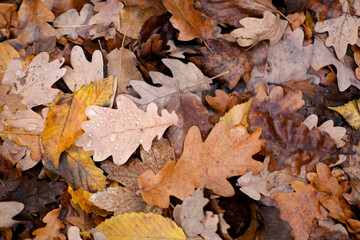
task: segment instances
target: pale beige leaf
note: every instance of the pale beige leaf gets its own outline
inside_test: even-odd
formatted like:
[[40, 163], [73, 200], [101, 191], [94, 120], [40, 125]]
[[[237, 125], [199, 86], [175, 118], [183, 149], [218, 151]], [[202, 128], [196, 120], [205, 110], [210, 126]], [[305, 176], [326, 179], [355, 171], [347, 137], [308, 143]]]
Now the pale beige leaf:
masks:
[[230, 35], [234, 37], [237, 41], [239, 45], [243, 47], [252, 46], [263, 40], [270, 40], [270, 44], [272, 45], [278, 42], [281, 38], [284, 33], [286, 28], [288, 24], [286, 20], [281, 20], [279, 15], [276, 15], [269, 11], [265, 11], [262, 19], [249, 17], [239, 20], [240, 24], [244, 26], [243, 28], [239, 28], [231, 32]]
[[345, 61], [339, 61], [329, 50], [323, 43], [320, 39], [315, 38], [314, 44], [314, 48], [311, 65], [316, 71], [323, 67], [330, 65], [334, 65], [336, 69], [337, 75], [337, 80], [338, 86], [340, 91], [344, 91], [352, 85], [360, 89], [360, 81], [356, 77], [353, 69], [349, 66], [345, 65]]
[[177, 58], [185, 59], [184, 53], [187, 53], [196, 54], [196, 50], [199, 50], [194, 48], [196, 48], [196, 46], [190, 46], [182, 47], [176, 46], [173, 40], [168, 40], [167, 45], [169, 46], [169, 50], [166, 51], [170, 53], [170, 56]]
[[66, 35], [70, 37], [70, 38], [74, 40], [78, 38], [78, 35], [77, 30], [82, 27], [85, 27], [80, 25], [84, 24], [87, 19], [92, 12], [92, 5], [88, 3], [84, 5], [79, 14], [76, 9], [71, 9], [66, 12], [63, 13], [57, 17], [53, 23], [54, 27], [56, 27], [58, 32], [62, 35]]
[[13, 220], [12, 218], [16, 215], [20, 213], [23, 209], [24, 208], [24, 204], [19, 202], [0, 202], [0, 229], [5, 228], [13, 227], [14, 226], [21, 222], [22, 221]]
[[101, 53], [99, 50], [95, 50], [92, 57], [92, 61], [90, 63], [86, 58], [83, 49], [79, 46], [74, 46], [71, 52], [71, 62], [72, 68], [66, 66], [66, 73], [63, 78], [70, 90], [75, 91], [79, 89], [84, 85], [88, 85], [92, 82], [103, 79], [104, 78], [103, 67], [103, 58]]
[[315, 31], [322, 33], [323, 32], [328, 32], [329, 34], [328, 38], [326, 39], [325, 43], [327, 47], [334, 47], [337, 57], [341, 60], [345, 56], [347, 49], [348, 44], [353, 45], [357, 42], [358, 36], [358, 28], [360, 25], [360, 19], [350, 14], [350, 6], [348, 0], [340, 0], [341, 6], [342, 4], [343, 13], [341, 16], [323, 21], [316, 23], [315, 27]]
[[120, 95], [117, 99], [117, 103], [118, 109], [112, 109], [95, 106], [86, 107], [86, 113], [90, 120], [82, 123], [82, 127], [86, 132], [76, 140], [75, 144], [84, 148], [85, 151], [95, 150], [94, 161], [104, 161], [108, 156], [112, 155], [115, 163], [120, 165], [125, 163], [137, 148], [141, 144], [146, 151], [150, 151], [152, 141], [157, 134], [159, 140], [168, 127], [178, 122], [178, 117], [174, 112], [170, 113], [164, 109], [161, 112], [162, 117], [157, 114], [158, 108], [154, 103], [149, 104], [147, 108], [147, 112], [140, 110], [129, 98]]
[[69, 227], [67, 234], [68, 239], [71, 240], [82, 240], [82, 238], [80, 236], [80, 230], [79, 228], [75, 226], [70, 226], [72, 227]]
[[40, 105], [51, 103], [60, 90], [51, 88], [52, 85], [64, 75], [66, 71], [64, 68], [60, 68], [64, 61], [63, 57], [49, 63], [49, 54], [46, 52], [40, 52], [31, 62], [24, 72], [22, 70], [22, 62], [18, 59], [11, 60], [6, 71], [2, 82], [3, 84], [12, 86], [10, 92], [21, 95], [23, 98], [22, 103], [29, 108]]
[[136, 67], [139, 63], [134, 53], [126, 48], [121, 48], [119, 49], [113, 49], [110, 53], [106, 55], [108, 62], [107, 66], [108, 70], [108, 76], [112, 75], [116, 77], [117, 81], [117, 92], [116, 90], [117, 95], [122, 94], [128, 93], [127, 88], [130, 84], [131, 79], [143, 80], [142, 75]]
[[186, 235], [186, 236], [190, 238], [197, 237], [204, 231], [205, 226], [201, 222], [205, 217], [203, 208], [210, 200], [204, 197], [204, 189], [206, 181], [194, 192], [194, 194], [185, 198], [182, 204], [178, 204], [174, 209], [174, 221], [182, 228]]
[[221, 239], [216, 233], [218, 226], [217, 226], [219, 222], [219, 218], [217, 214], [214, 215], [211, 211], [206, 211], [205, 213], [206, 215], [202, 222], [205, 226], [205, 228], [201, 235], [204, 239], [205, 240], [221, 240]]

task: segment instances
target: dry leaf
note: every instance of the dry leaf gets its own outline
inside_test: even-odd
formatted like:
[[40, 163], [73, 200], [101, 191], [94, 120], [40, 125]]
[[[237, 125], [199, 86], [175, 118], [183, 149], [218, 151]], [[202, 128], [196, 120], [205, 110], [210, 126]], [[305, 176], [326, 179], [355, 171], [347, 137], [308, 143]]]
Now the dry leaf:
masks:
[[360, 25], [360, 20], [358, 17], [350, 15], [350, 10], [351, 6], [347, 0], [340, 0], [341, 6], [342, 4], [343, 13], [341, 16], [323, 21], [317, 22], [315, 26], [315, 31], [320, 32], [328, 32], [329, 35], [325, 42], [326, 46], [329, 47], [333, 46], [335, 50], [337, 57], [341, 60], [345, 56], [347, 49], [347, 44], [353, 45], [357, 42], [358, 36], [358, 28]]
[[59, 217], [59, 215], [60, 209], [55, 209], [51, 211], [43, 218], [42, 222], [46, 223], [46, 226], [41, 228], [36, 229], [33, 233], [36, 237], [35, 236], [34, 240], [46, 240], [55, 239], [66, 240], [66, 236], [60, 232], [60, 228], [61, 229], [65, 227], [62, 221]]
[[205, 227], [201, 222], [205, 217], [203, 208], [206, 206], [210, 199], [204, 198], [204, 189], [206, 181], [194, 192], [194, 194], [185, 198], [182, 204], [175, 205], [173, 216], [175, 221], [183, 230], [188, 238], [192, 238], [197, 237], [204, 231]]
[[86, 21], [92, 14], [92, 7], [94, 7], [90, 4], [86, 4], [81, 8], [80, 15], [76, 9], [71, 9], [66, 12], [63, 13], [57, 17], [53, 23], [54, 27], [56, 27], [58, 32], [62, 35], [66, 35], [75, 41], [78, 37], [78, 30], [79, 28], [83, 28], [87, 25], [85, 25]]
[[103, 79], [104, 78], [103, 65], [103, 60], [101, 52], [99, 50], [95, 50], [92, 57], [92, 61], [90, 63], [86, 58], [83, 50], [80, 46], [76, 46], [72, 48], [71, 55], [71, 64], [73, 68], [66, 66], [66, 74], [62, 77], [69, 88], [74, 92], [80, 88], [84, 85], [88, 86], [92, 82]]
[[19, 202], [14, 202], [8, 201], [10, 202], [5, 201], [1, 201], [3, 202], [0, 202], [0, 216], [1, 214], [0, 223], [0, 229], [6, 228], [10, 228], [16, 225], [22, 221], [13, 220], [12, 218], [16, 215], [20, 213], [23, 209], [24, 208], [24, 204]]
[[15, 113], [17, 109], [21, 110], [25, 110], [26, 108], [27, 107], [23, 104], [21, 102], [23, 98], [23, 97], [17, 94], [13, 94], [9, 93], [9, 91], [11, 87], [10, 85], [0, 85], [0, 113], [2, 112], [3, 108], [4, 105], [8, 106], [11, 112]]
[[146, 9], [151, 7], [155, 7], [157, 9], [158, 13], [159, 14], [161, 14], [167, 11], [163, 5], [161, 0], [144, 0], [140, 1], [136, 0], [124, 0], [125, 5], [128, 6], [138, 6], [142, 9]]
[[94, 106], [90, 106], [85, 111], [90, 120], [85, 122], [81, 126], [86, 132], [76, 140], [76, 145], [82, 147], [87, 151], [94, 150], [94, 161], [104, 161], [108, 156], [112, 155], [114, 163], [121, 165], [125, 163], [133, 153], [137, 149], [139, 145], [143, 146], [146, 151], [150, 150], [153, 138], [157, 135], [159, 139], [168, 127], [174, 124], [178, 121], [178, 117], [174, 112], [170, 114], [169, 112], [163, 109], [160, 117], [157, 113], [158, 109], [154, 103], [150, 103], [147, 108], [147, 113], [141, 110], [127, 97], [120, 95], [117, 99], [117, 105], [118, 109], [111, 109]]
[[[20, 56], [18, 52], [8, 43], [4, 41], [0, 43], [0, 55], [2, 56], [0, 59], [0, 67], [1, 65], [0, 72], [0, 84], [1, 84], [5, 71], [10, 61], [14, 58], [20, 58]], [[15, 5], [14, 5], [15, 7], [17, 6]], [[16, 9], [17, 8], [13, 9], [16, 10]]]
[[10, 93], [17, 94], [23, 97], [22, 103], [29, 108], [40, 105], [51, 103], [60, 90], [51, 88], [52, 85], [64, 75], [66, 71], [64, 68], [60, 68], [64, 61], [63, 58], [55, 60], [49, 63], [49, 54], [43, 51], [34, 58], [23, 73], [22, 61], [18, 59], [13, 59], [8, 66], [3, 79], [2, 84], [7, 85], [12, 85]]
[[120, 94], [128, 94], [127, 88], [130, 84], [131, 79], [143, 80], [142, 75], [136, 67], [139, 63], [134, 53], [128, 49], [124, 48], [115, 49], [105, 56], [108, 61], [107, 67], [108, 69], [108, 75], [112, 75], [116, 77], [117, 81], [117, 87], [116, 96]]
[[[182, 230], [172, 221], [170, 219], [162, 217], [161, 215], [150, 213], [126, 213], [124, 214], [116, 215], [111, 218], [104, 221], [91, 231], [92, 234], [99, 232], [103, 234], [108, 240], [116, 240], [121, 238], [128, 239], [150, 239], [148, 238], [157, 239], [161, 239], [165, 238], [170, 240], [181, 239], [185, 239], [186, 237]], [[124, 222], [132, 223], [130, 224], [124, 224]]]
[[250, 171], [257, 173], [263, 169], [263, 163], [253, 160], [251, 156], [260, 151], [263, 146], [264, 142], [258, 139], [261, 133], [261, 129], [257, 129], [252, 135], [248, 134], [245, 128], [241, 125], [228, 130], [225, 123], [218, 123], [211, 132], [205, 142], [202, 142], [200, 131], [197, 127], [191, 127], [185, 140], [183, 154], [177, 162], [171, 162], [156, 175], [150, 170], [143, 173], [138, 180], [142, 195], [144, 199], [149, 205], [167, 208], [170, 202], [169, 199], [170, 195], [183, 199], [193, 193], [195, 188], [200, 186], [207, 176], [209, 178], [205, 188], [211, 189], [216, 194], [223, 196], [232, 196], [234, 193], [234, 189], [226, 179], [233, 176], [238, 176]]
[[186, 46], [185, 47], [181, 46], [176, 46], [173, 40], [168, 40], [167, 45], [169, 46], [169, 50], [166, 51], [170, 53], [170, 56], [177, 58], [185, 59], [184, 53], [195, 54], [196, 54], [196, 47], [192, 47]]
[[[312, 60], [311, 65], [316, 71], [324, 67], [329, 65], [333, 65], [336, 67], [337, 77], [338, 81], [337, 81], [339, 89], [342, 92], [349, 88], [352, 85], [360, 89], [360, 81], [357, 79], [351, 66], [347, 66], [344, 61], [339, 61], [334, 55], [324, 44], [321, 40], [315, 38], [314, 43], [314, 50], [312, 56]], [[346, 59], [348, 63], [348, 61], [345, 56], [344, 60]]]
[[356, 205], [360, 203], [360, 184], [359, 180], [360, 172], [360, 145], [353, 145], [352, 149], [355, 153], [351, 155], [348, 156], [348, 166], [344, 166], [343, 169], [349, 177], [350, 178], [351, 192], [352, 193], [344, 193], [344, 197], [350, 205]]
[[80, 230], [79, 228], [75, 226], [70, 226], [72, 227], [69, 227], [67, 234], [68, 239], [71, 240], [82, 240], [82, 238], [80, 236]]
[[360, 104], [359, 100], [354, 99], [354, 100], [351, 101], [347, 103], [342, 106], [334, 107], [328, 107], [328, 108], [337, 112], [340, 113], [353, 128], [358, 129], [360, 126], [360, 114], [357, 109], [355, 101], [357, 101], [358, 104]]
[[218, 215], [215, 214], [215, 215], [210, 211], [206, 211], [205, 213], [206, 215], [202, 222], [204, 224], [205, 228], [201, 235], [204, 239], [205, 240], [221, 240], [221, 239], [216, 233], [216, 232], [218, 228], [219, 219]]
[[82, 231], [86, 231], [90, 230], [96, 226], [94, 222], [94, 219], [79, 206], [72, 201], [74, 200], [70, 200], [71, 207], [75, 210], [78, 215], [76, 216], [71, 216], [67, 215], [65, 219], [65, 224], [66, 222], [66, 221], [75, 226], [79, 227]]
[[241, 124], [247, 128], [249, 125], [247, 122], [249, 112], [251, 105], [252, 99], [250, 99], [250, 100], [244, 103], [236, 105], [232, 108], [222, 117], [220, 117], [219, 122], [226, 122], [227, 126], [229, 129], [241, 123]]
[[[259, 71], [259, 69], [255, 67], [251, 73], [251, 78], [247, 85], [247, 89], [252, 89], [258, 82], [275, 83], [280, 83], [291, 80], [296, 81], [302, 81], [308, 79], [307, 71], [310, 66], [312, 58], [313, 46], [311, 45], [304, 47], [303, 46], [304, 33], [302, 29], [295, 29], [293, 32], [289, 26], [285, 31], [283, 39], [276, 44], [269, 47], [268, 57], [264, 72]], [[314, 83], [318, 83], [317, 79]]]
[[230, 35], [234, 37], [237, 41], [239, 45], [243, 47], [252, 46], [256, 45], [259, 42], [263, 40], [270, 40], [270, 45], [277, 43], [281, 38], [284, 33], [286, 28], [288, 24], [286, 20], [281, 20], [279, 15], [275, 15], [269, 11], [264, 11], [263, 19], [253, 18], [247, 17], [240, 20], [240, 24], [244, 26], [243, 28], [239, 28], [231, 32]]
[[212, 27], [210, 19], [194, 8], [194, 0], [162, 0], [163, 3], [166, 8], [172, 15], [170, 21], [174, 27], [180, 31], [178, 38], [178, 40], [183, 41], [189, 41], [195, 38], [199, 38], [204, 41], [211, 37], [212, 31]]

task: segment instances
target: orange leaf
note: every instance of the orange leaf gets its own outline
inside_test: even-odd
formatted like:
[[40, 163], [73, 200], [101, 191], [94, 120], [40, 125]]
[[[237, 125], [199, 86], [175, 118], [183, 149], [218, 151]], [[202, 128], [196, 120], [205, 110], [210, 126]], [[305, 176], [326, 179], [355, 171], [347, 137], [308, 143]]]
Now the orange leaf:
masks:
[[138, 179], [143, 198], [150, 205], [155, 205], [166, 209], [169, 205], [169, 196], [172, 195], [182, 200], [186, 197], [194, 194], [194, 188], [199, 187], [208, 177], [208, 182], [205, 187], [212, 190], [216, 194], [228, 197], [234, 195], [234, 189], [226, 179], [235, 176], [242, 175], [249, 171], [256, 173], [260, 172], [264, 167], [263, 163], [254, 160], [252, 156], [261, 150], [264, 145], [264, 141], [260, 140], [261, 128], [259, 128], [250, 135], [242, 124], [236, 127], [228, 130], [225, 122], [217, 123], [204, 143], [202, 140], [200, 130], [196, 127], [190, 128], [185, 140], [184, 151], [177, 163], [171, 162], [166, 166], [156, 175], [150, 170], [143, 173]]
[[55, 209], [51, 211], [44, 217], [43, 222], [47, 223], [46, 227], [36, 229], [32, 234], [37, 236], [33, 239], [36, 240], [42, 240], [57, 239], [64, 240], [66, 239], [65, 235], [60, 232], [60, 229], [65, 227], [58, 215], [59, 215], [60, 209]]

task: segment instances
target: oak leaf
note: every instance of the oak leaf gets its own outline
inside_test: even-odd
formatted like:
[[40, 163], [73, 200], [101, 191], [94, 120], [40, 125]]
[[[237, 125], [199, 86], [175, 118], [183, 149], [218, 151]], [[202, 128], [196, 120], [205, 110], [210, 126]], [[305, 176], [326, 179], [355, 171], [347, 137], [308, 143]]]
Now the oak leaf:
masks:
[[14, 94], [8, 93], [11, 87], [10, 85], [0, 85], [0, 113], [2, 112], [3, 108], [4, 105], [8, 106], [11, 112], [15, 113], [17, 109], [24, 110], [26, 109], [26, 106], [23, 104], [21, 102], [23, 98], [23, 97], [17, 94]]
[[167, 11], [163, 5], [161, 0], [145, 0], [141, 1], [135, 0], [124, 0], [125, 5], [128, 6], [138, 6], [142, 9], [146, 9], [148, 8], [155, 7], [160, 15], [165, 12]]
[[4, 202], [0, 202], [0, 212], [1, 216], [0, 223], [0, 229], [12, 227], [21, 222], [19, 221], [11, 219], [16, 215], [20, 213], [23, 210], [24, 206], [25, 205], [19, 202], [11, 202], [2, 201]]
[[[304, 33], [302, 29], [298, 28], [293, 31], [288, 27], [285, 32], [282, 40], [275, 44], [270, 46], [269, 49], [268, 57], [264, 72], [259, 71], [259, 69], [255, 67], [251, 73], [251, 78], [247, 85], [247, 89], [252, 89], [258, 82], [275, 83], [280, 83], [291, 80], [296, 81], [302, 81], [308, 79], [307, 71], [311, 64], [313, 48], [313, 45], [303, 46]], [[314, 83], [318, 83], [317, 79]]]
[[43, 218], [43, 222], [47, 223], [46, 224], [46, 226], [41, 228], [36, 229], [32, 234], [37, 236], [33, 239], [35, 240], [44, 240], [55, 239], [66, 240], [66, 238], [64, 234], [60, 232], [61, 229], [65, 227], [65, 226], [62, 221], [59, 217], [60, 209], [55, 209], [51, 211]]
[[[262, 149], [264, 142], [258, 139], [261, 133], [260, 128], [255, 131], [251, 135], [247, 133], [246, 128], [240, 125], [229, 130], [226, 128], [226, 124], [222, 122], [215, 125], [205, 142], [202, 142], [200, 131], [196, 126], [190, 128], [185, 140], [183, 154], [177, 162], [171, 162], [156, 175], [150, 170], [143, 173], [138, 179], [139, 184], [143, 198], [149, 205], [167, 208], [170, 202], [169, 199], [170, 195], [183, 199], [194, 192], [194, 188], [199, 187], [208, 175], [208, 182], [205, 187], [212, 190], [216, 194], [223, 196], [232, 196], [234, 193], [234, 189], [226, 179], [233, 176], [238, 176], [244, 174], [249, 171], [256, 173], [260, 172], [264, 167], [262, 163], [254, 160], [252, 156]], [[233, 151], [228, 151], [230, 147]]]
[[350, 57], [345, 56], [343, 60], [339, 61], [334, 55], [324, 44], [321, 40], [315, 38], [314, 43], [314, 48], [312, 56], [311, 66], [317, 71], [323, 67], [330, 65], [334, 65], [336, 69], [336, 73], [338, 86], [339, 90], [342, 92], [349, 88], [352, 85], [359, 89], [360, 89], [360, 81], [356, 77], [351, 65], [345, 63], [352, 61]]
[[115, 49], [105, 56], [108, 61], [107, 67], [108, 69], [108, 74], [116, 77], [117, 81], [117, 85], [116, 96], [120, 94], [128, 94], [127, 88], [130, 84], [130, 80], [133, 79], [142, 80], [142, 75], [136, 67], [139, 63], [134, 53], [128, 49], [124, 48]]
[[44, 150], [45, 166], [50, 169], [58, 167], [60, 154], [73, 144], [74, 142], [83, 132], [81, 128], [81, 123], [87, 119], [85, 112], [86, 107], [91, 105], [108, 106], [110, 105], [110, 99], [113, 94], [114, 77], [111, 77], [105, 80], [99, 80], [95, 82], [91, 82], [89, 86], [84, 85], [83, 87], [73, 94], [63, 94], [59, 95], [51, 106], [45, 122], [45, 128], [41, 137]]
[[[5, 41], [4, 41], [0, 43], [0, 53], [2, 57], [1, 59], [0, 57], [0, 65], [2, 66], [0, 69], [0, 85], [2, 80], [6, 69], [10, 61], [14, 58], [20, 58], [20, 56], [18, 52], [8, 43]], [[16, 6], [16, 5], [13, 6], [17, 7]], [[16, 8], [14, 10], [15, 12]], [[1, 16], [1, 12], [0, 14]]]
[[141, 110], [127, 97], [120, 95], [117, 99], [117, 105], [118, 109], [111, 109], [95, 106], [91, 106], [86, 109], [86, 113], [90, 120], [83, 123], [81, 126], [86, 132], [77, 139], [75, 144], [82, 147], [87, 151], [94, 150], [95, 152], [93, 157], [94, 161], [104, 161], [108, 156], [112, 155], [114, 163], [121, 165], [125, 163], [133, 153], [137, 149], [139, 145], [143, 146], [146, 151], [150, 150], [153, 138], [157, 135], [159, 140], [169, 126], [177, 123], [178, 117], [174, 112], [170, 114], [169, 112], [163, 109], [161, 112], [162, 116], [157, 115], [158, 108], [154, 103], [150, 103], [147, 107], [147, 113]]
[[345, 56], [347, 49], [348, 44], [353, 45], [357, 42], [358, 36], [358, 28], [360, 25], [360, 20], [358, 17], [350, 15], [350, 5], [348, 1], [344, 0], [340, 0], [341, 6], [342, 4], [343, 13], [341, 16], [323, 21], [317, 22], [315, 26], [315, 31], [320, 32], [328, 32], [329, 35], [325, 42], [326, 46], [329, 47], [333, 46], [335, 50], [337, 57], [341, 60]]
[[269, 11], [265, 11], [262, 19], [248, 17], [240, 20], [240, 24], [245, 27], [239, 28], [231, 32], [230, 35], [236, 38], [238, 44], [243, 47], [252, 46], [256, 45], [259, 42], [266, 39], [270, 40], [270, 45], [273, 45], [279, 41], [284, 33], [287, 26], [287, 21], [281, 20], [279, 15], [275, 15]]
[[204, 220], [203, 218], [202, 222], [204, 225], [204, 230], [201, 234], [202, 237], [206, 240], [221, 240], [221, 238], [216, 234], [217, 228], [218, 230], [219, 216], [216, 214], [214, 214], [210, 211], [206, 211], [205, 214], [206, 214]]
[[64, 68], [60, 68], [64, 61], [63, 58], [55, 60], [49, 63], [49, 54], [45, 52], [42, 52], [35, 57], [23, 73], [22, 61], [19, 59], [12, 59], [8, 66], [3, 79], [2, 84], [7, 85], [12, 85], [10, 93], [17, 94], [23, 97], [22, 103], [29, 108], [40, 105], [51, 103], [55, 97], [59, 92], [59, 90], [51, 88], [52, 85], [64, 75], [66, 71]]
[[76, 40], [78, 37], [78, 29], [81, 30], [78, 28], [83, 28], [86, 26], [85, 24], [88, 19], [93, 15], [92, 6], [91, 4], [85, 4], [82, 8], [79, 14], [76, 9], [71, 9], [63, 13], [57, 17], [53, 23], [54, 26], [61, 35], [66, 35], [70, 37], [71, 39]]
[[350, 179], [351, 193], [344, 193], [344, 197], [350, 205], [356, 205], [360, 203], [360, 183], [359, 179], [360, 169], [360, 145], [358, 144], [352, 147], [353, 154], [348, 157], [348, 164], [346, 164], [343, 168], [343, 169], [349, 177]]
[[342, 106], [332, 107], [328, 107], [328, 108], [337, 112], [341, 114], [346, 120], [354, 129], [358, 129], [360, 126], [360, 114], [357, 109], [355, 101], [357, 101], [358, 105], [360, 103], [359, 100], [353, 99], [355, 100], [350, 101]]
[[[137, 239], [160, 239], [164, 238], [169, 239], [185, 239], [186, 237], [181, 228], [178, 227], [173, 221], [158, 214], [148, 213], [127, 213], [123, 214], [120, 214], [113, 217], [104, 221], [91, 231], [92, 234], [99, 232], [103, 234], [108, 240], [115, 240], [120, 238]], [[132, 223], [130, 224], [124, 224], [124, 222]]]
[[[63, 78], [69, 89], [73, 91], [73, 92], [77, 90], [84, 85], [88, 86], [92, 82], [103, 79], [104, 78], [103, 67], [103, 58], [101, 53], [99, 50], [95, 50], [92, 57], [92, 61], [90, 63], [86, 58], [83, 49], [79, 46], [73, 46], [71, 53], [71, 64], [73, 68], [66, 66], [66, 72]], [[76, 85], [77, 89], [74, 89]]]
[[47, 22], [52, 22], [55, 20], [55, 16], [47, 7], [42, 1], [38, 0], [31, 1], [23, 0], [18, 12], [19, 20], [18, 18], [19, 27], [22, 28], [21, 33], [17, 37], [18, 41], [22, 44], [30, 44], [36, 41], [40, 40], [44, 41], [53, 36], [56, 36], [56, 38], [60, 38], [60, 34]]
[[64, 221], [64, 223], [68, 222], [73, 225], [79, 227], [82, 231], [86, 231], [90, 230], [96, 226], [94, 222], [94, 219], [79, 206], [72, 201], [74, 200], [70, 200], [71, 207], [74, 209], [77, 214], [78, 215], [72, 216], [68, 214], [65, 218]]
[[174, 27], [180, 31], [178, 38], [178, 40], [183, 41], [189, 41], [195, 38], [199, 38], [203, 41], [211, 37], [212, 31], [212, 27], [210, 19], [194, 8], [194, 0], [162, 0], [165, 7], [172, 15], [170, 21]]

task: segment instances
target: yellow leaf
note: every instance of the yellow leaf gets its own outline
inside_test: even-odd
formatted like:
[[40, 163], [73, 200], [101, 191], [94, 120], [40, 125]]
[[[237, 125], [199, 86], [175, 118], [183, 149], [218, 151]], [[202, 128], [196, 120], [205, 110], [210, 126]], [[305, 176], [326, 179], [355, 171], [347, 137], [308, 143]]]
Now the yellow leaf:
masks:
[[99, 224], [96, 228], [90, 231], [94, 234], [98, 232], [102, 233], [108, 240], [127, 239], [168, 239], [166, 240], [175, 239], [186, 239], [185, 235], [181, 228], [176, 225], [173, 221], [160, 215], [151, 213], [127, 213], [123, 214], [117, 215]]
[[66, 239], [65, 235], [60, 232], [60, 229], [64, 228], [65, 226], [62, 222], [58, 215], [59, 215], [60, 209], [55, 209], [51, 211], [44, 217], [43, 222], [47, 223], [46, 227], [36, 229], [32, 234], [37, 236], [33, 239], [36, 240], [56, 240], [54, 239], [66, 240]]
[[[334, 107], [328, 107], [329, 109], [334, 110], [341, 114], [353, 128], [358, 129], [360, 126], [360, 114], [357, 109], [356, 105], [355, 100], [353, 100], [347, 103], [342, 106]], [[360, 105], [359, 99], [358, 101], [357, 99], [358, 105]]]
[[68, 188], [68, 192], [71, 194], [72, 198], [72, 200], [82, 208], [85, 212], [90, 213], [94, 213], [96, 214], [104, 217], [110, 214], [112, 213], [107, 211], [99, 208], [93, 203], [89, 201], [89, 198], [94, 194], [88, 193], [90, 192], [85, 191], [80, 188], [75, 191], [69, 186]]
[[114, 77], [110, 77], [109, 79], [101, 80], [92, 83], [88, 86], [85, 85], [74, 94], [60, 94], [55, 100], [50, 109], [45, 122], [45, 128], [42, 135], [42, 142], [44, 150], [45, 167], [52, 168], [48, 165], [52, 163], [55, 169], [58, 167], [60, 154], [73, 144], [74, 142], [83, 132], [81, 128], [81, 123], [87, 119], [85, 112], [86, 107], [90, 105], [106, 106], [110, 106], [110, 99], [113, 94]]
[[219, 119], [219, 122], [226, 122], [228, 129], [231, 129], [232, 127], [237, 125], [241, 123], [242, 124], [247, 128], [249, 125], [247, 121], [252, 99], [250, 99], [250, 100], [244, 103], [236, 105], [227, 112], [224, 116]]

